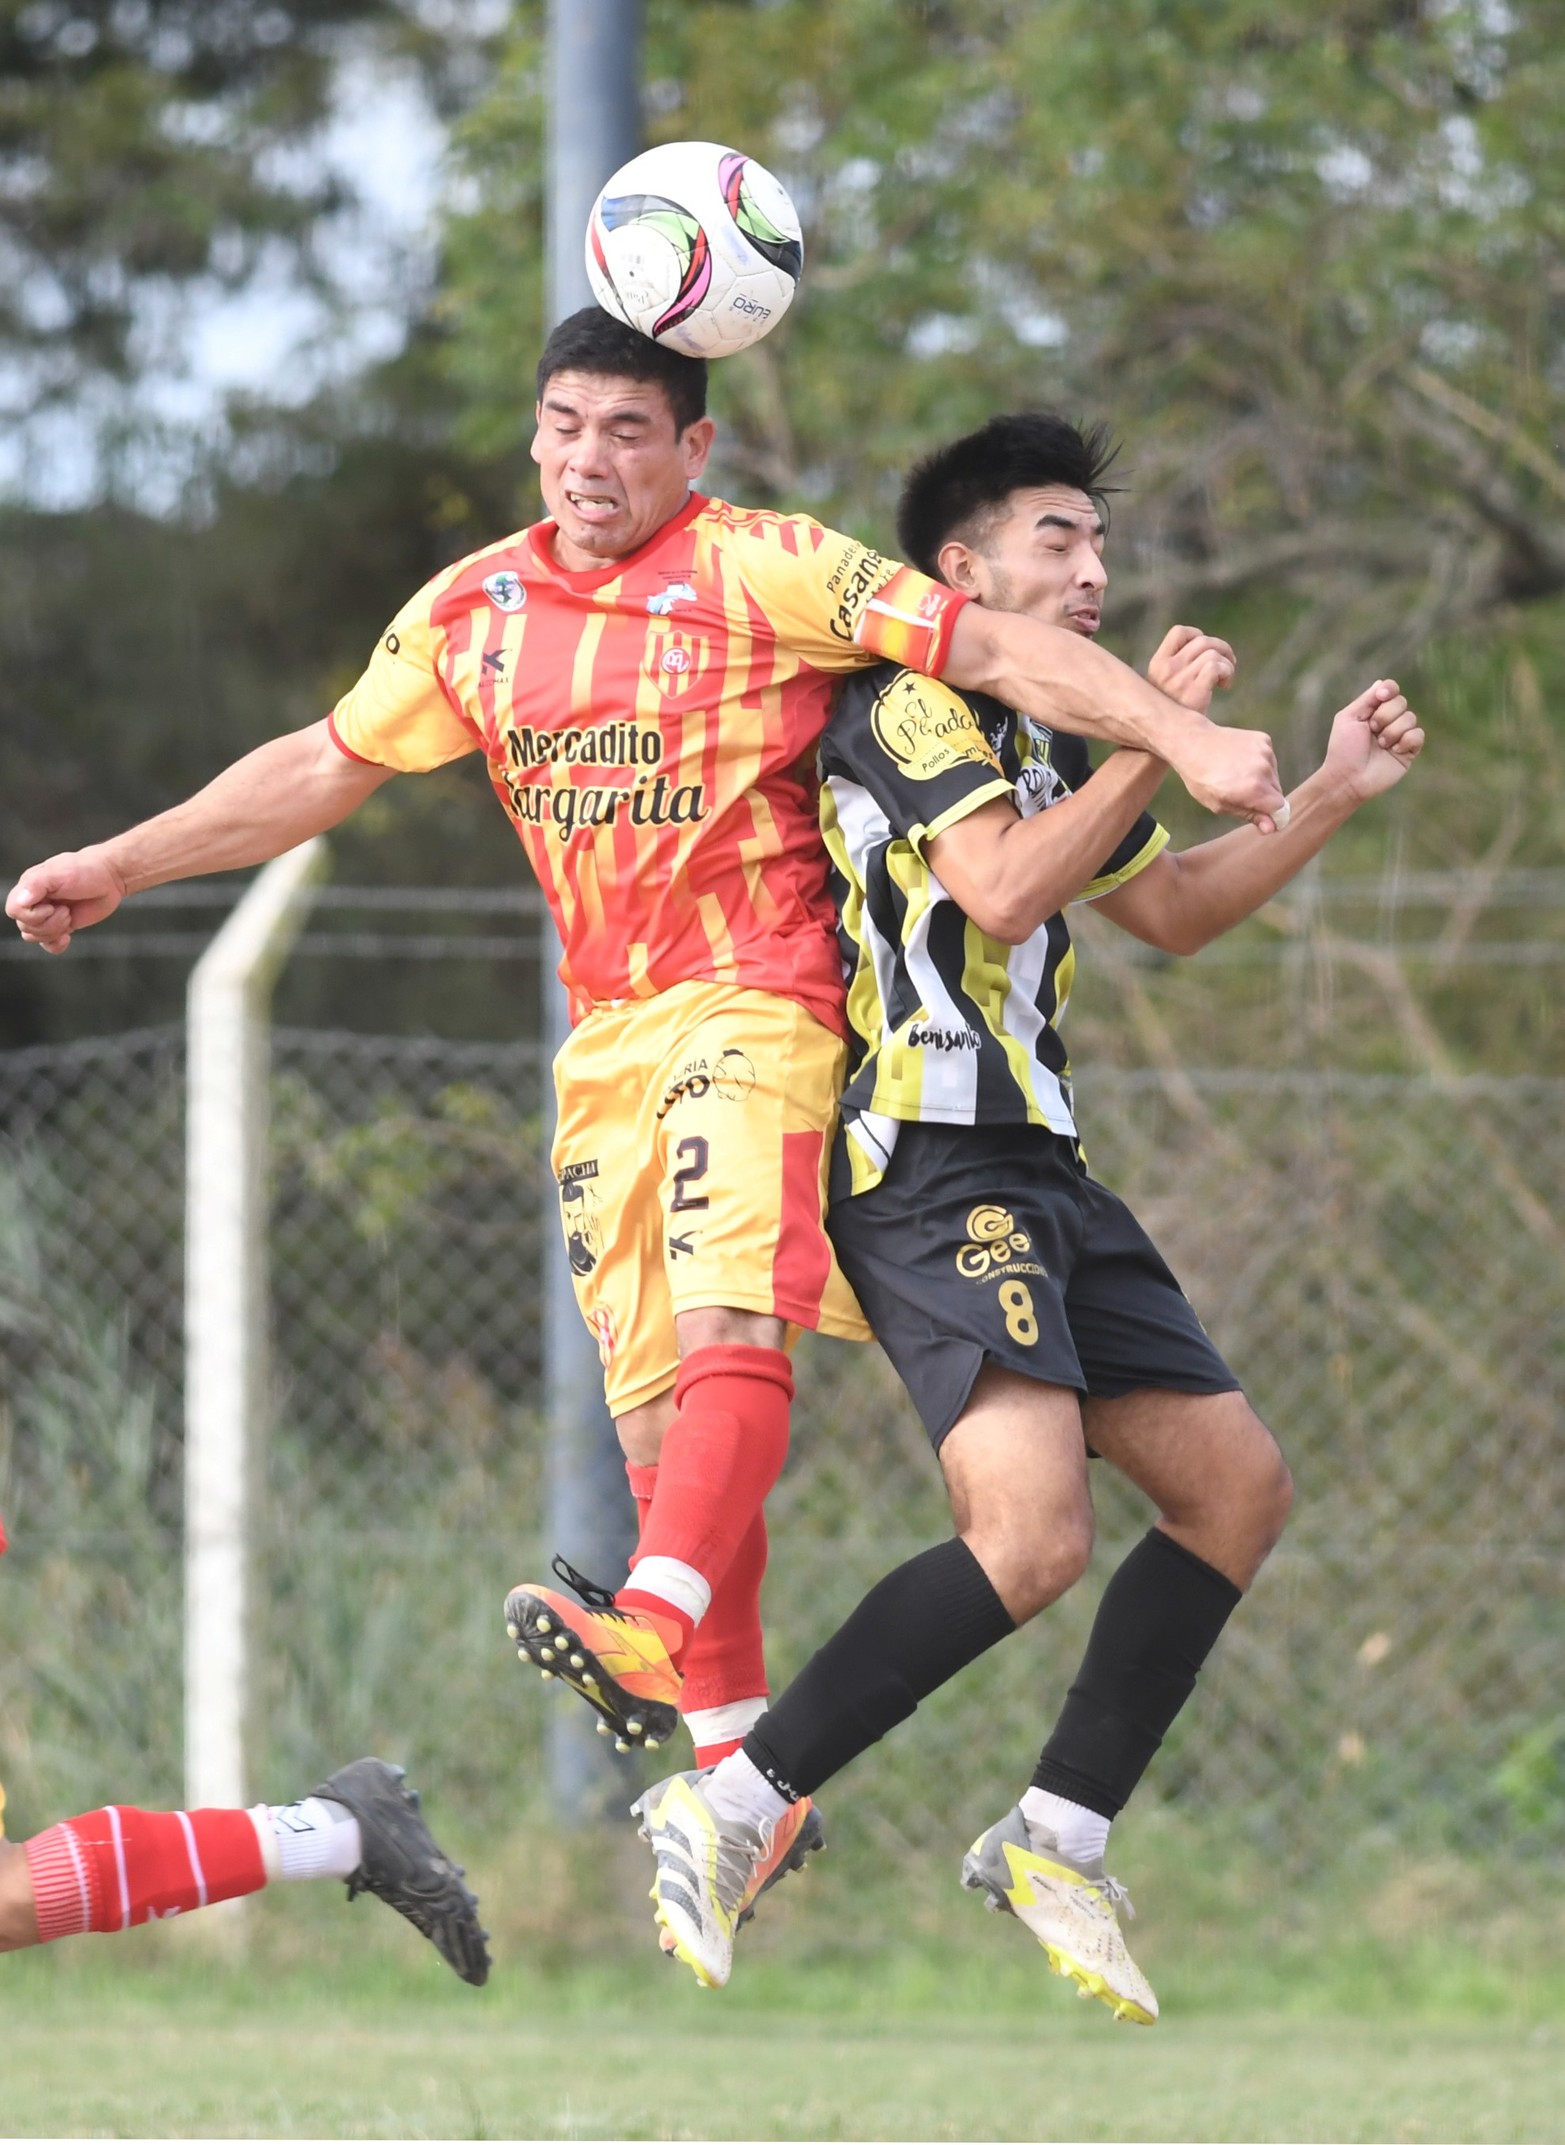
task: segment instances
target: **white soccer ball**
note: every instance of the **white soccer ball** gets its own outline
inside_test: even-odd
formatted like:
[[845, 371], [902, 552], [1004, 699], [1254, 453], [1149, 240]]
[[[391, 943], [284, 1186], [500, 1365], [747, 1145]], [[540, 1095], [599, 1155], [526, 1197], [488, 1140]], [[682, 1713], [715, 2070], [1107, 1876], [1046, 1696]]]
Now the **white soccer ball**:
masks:
[[688, 356], [715, 359], [755, 344], [776, 325], [792, 301], [802, 267], [802, 238], [797, 212], [781, 183], [759, 163], [719, 144], [685, 141], [648, 150], [623, 166], [604, 186], [589, 217], [585, 261], [595, 298], [606, 311], [647, 336]]

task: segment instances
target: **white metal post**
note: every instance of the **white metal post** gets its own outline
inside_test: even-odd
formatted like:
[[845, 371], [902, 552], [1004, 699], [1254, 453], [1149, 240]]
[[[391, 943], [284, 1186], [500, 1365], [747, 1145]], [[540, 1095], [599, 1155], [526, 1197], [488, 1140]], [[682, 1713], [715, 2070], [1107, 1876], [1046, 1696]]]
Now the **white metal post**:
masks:
[[317, 838], [276, 859], [259, 874], [191, 973], [187, 1004], [186, 1252], [185, 1271], [185, 1773], [187, 1806], [240, 1807], [246, 1800], [245, 1730], [248, 1696], [249, 1543], [251, 1494], [266, 1387], [265, 1190], [268, 1066], [267, 1018], [272, 984], [308, 905], [308, 888], [325, 867], [326, 845]]

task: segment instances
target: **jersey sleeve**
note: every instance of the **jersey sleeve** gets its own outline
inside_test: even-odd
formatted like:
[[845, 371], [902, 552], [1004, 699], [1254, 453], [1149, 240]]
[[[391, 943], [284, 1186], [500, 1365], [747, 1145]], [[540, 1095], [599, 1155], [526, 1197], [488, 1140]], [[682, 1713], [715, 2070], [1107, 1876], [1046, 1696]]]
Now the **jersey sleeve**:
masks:
[[866, 789], [896, 832], [919, 848], [993, 798], [1013, 796], [1013, 787], [970, 705], [962, 696], [932, 678], [908, 669], [897, 669], [882, 681], [866, 680], [848, 687], [826, 734], [822, 765], [827, 780], [838, 774]]
[[[1170, 838], [1168, 831], [1149, 813], [1143, 811], [1127, 834], [1100, 866], [1090, 882], [1073, 898], [1077, 901], [1091, 901], [1106, 895], [1136, 876], [1165, 848]], [[1078, 790], [1093, 773], [1085, 743], [1080, 747], [1085, 773], [1071, 786]]]
[[968, 598], [848, 537], [803, 517], [787, 517], [759, 526], [740, 540], [739, 565], [746, 586], [782, 643], [820, 671], [848, 672], [885, 659], [938, 678], [947, 660], [956, 619]]
[[432, 620], [433, 597], [451, 576], [444, 575], [413, 598], [395, 617], [358, 681], [338, 703], [327, 720], [335, 743], [350, 757], [403, 772], [427, 772], [482, 747], [482, 737], [452, 704], [438, 666], [442, 637]]

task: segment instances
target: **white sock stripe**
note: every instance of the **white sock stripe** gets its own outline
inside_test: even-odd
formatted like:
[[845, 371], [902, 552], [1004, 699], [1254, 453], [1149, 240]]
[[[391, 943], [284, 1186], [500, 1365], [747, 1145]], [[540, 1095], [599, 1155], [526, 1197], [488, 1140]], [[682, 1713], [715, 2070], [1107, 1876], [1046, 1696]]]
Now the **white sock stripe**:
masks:
[[62, 1937], [88, 1933], [92, 1926], [92, 1890], [80, 1843], [68, 1823], [60, 1822], [24, 1845], [41, 1940], [48, 1943]]
[[117, 1806], [109, 1805], [107, 1809], [114, 1843], [120, 1892], [122, 1920], [120, 1926], [122, 1930], [130, 1928], [131, 1906], [123, 1834]]
[[91, 1926], [91, 1889], [79, 1842], [69, 1824], [63, 1824], [59, 1829], [67, 1850], [78, 1890], [82, 1931], [88, 1931]]
[[746, 1735], [769, 1705], [769, 1699], [765, 1694], [755, 1697], [740, 1699], [712, 1708], [688, 1710], [683, 1713], [685, 1724], [696, 1744], [703, 1746], [731, 1740]]
[[187, 1813], [180, 1810], [177, 1814], [183, 1832], [191, 1871], [198, 1893], [198, 1907], [205, 1907], [208, 1903], [207, 1889], [193, 1828]]
[[712, 1588], [699, 1571], [681, 1560], [663, 1556], [640, 1557], [632, 1568], [629, 1583], [632, 1588], [659, 1596], [699, 1623], [710, 1605]]

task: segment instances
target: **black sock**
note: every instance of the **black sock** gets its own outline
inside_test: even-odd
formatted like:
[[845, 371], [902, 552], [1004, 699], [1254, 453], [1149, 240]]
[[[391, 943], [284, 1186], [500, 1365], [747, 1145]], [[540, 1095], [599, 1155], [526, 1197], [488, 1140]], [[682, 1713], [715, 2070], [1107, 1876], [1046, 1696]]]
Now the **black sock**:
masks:
[[1123, 1808], [1194, 1687], [1197, 1676], [1242, 1593], [1228, 1578], [1155, 1528], [1125, 1558], [1105, 1589], [1080, 1669], [1041, 1757], [1031, 1783], [1112, 1819]]
[[778, 1698], [745, 1739], [743, 1753], [791, 1801], [810, 1794], [914, 1711], [918, 1703], [1016, 1627], [985, 1572], [964, 1541], [954, 1538], [918, 1555], [881, 1580]]

